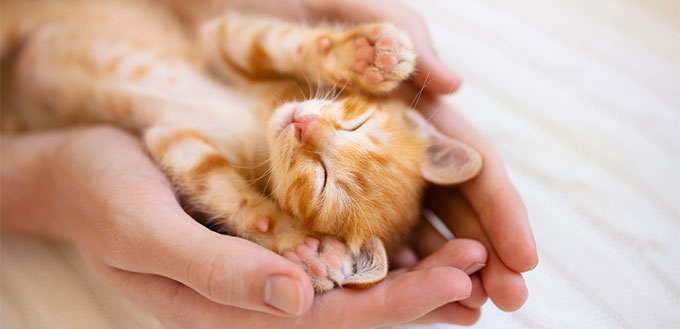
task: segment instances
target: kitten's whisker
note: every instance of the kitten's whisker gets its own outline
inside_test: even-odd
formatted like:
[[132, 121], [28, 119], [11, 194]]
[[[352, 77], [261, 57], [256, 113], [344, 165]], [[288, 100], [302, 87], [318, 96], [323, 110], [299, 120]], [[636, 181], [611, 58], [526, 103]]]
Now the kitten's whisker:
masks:
[[277, 107], [283, 104], [284, 103], [282, 99], [270, 88], [265, 88], [265, 91], [269, 93], [277, 99], [278, 103], [276, 106]]
[[258, 177], [254, 179], [250, 180], [250, 182], [244, 186], [244, 188], [248, 188], [252, 186], [258, 182], [260, 180], [271, 173], [271, 169], [268, 169], [268, 170]]
[[304, 79], [307, 84], [308, 88], [309, 95], [311, 96], [312, 94], [311, 84], [309, 80], [302, 69], [302, 68], [299, 62], [297, 61], [295, 61], [297, 67]]
[[273, 191], [269, 189], [269, 188], [271, 181], [272, 175], [269, 175], [267, 178], [267, 180], [264, 187], [264, 191], [262, 192], [268, 192], [266, 196], [266, 198], [271, 199], [272, 195], [273, 195]]
[[316, 84], [317, 91], [316, 96], [315, 98], [319, 98], [319, 94], [321, 87], [321, 76], [320, 71], [317, 67], [316, 71], [317, 75]]
[[266, 160], [256, 164], [245, 165], [233, 164], [232, 162], [231, 166], [238, 169], [249, 169], [261, 166], [270, 161], [268, 160]]
[[341, 89], [337, 92], [336, 96], [334, 97], [332, 101], [338, 100], [336, 99], [342, 94], [349, 83], [349, 80], [346, 80], [343, 85]]
[[[428, 123], [443, 109], [446, 104], [443, 101], [439, 100], [438, 99], [439, 104], [436, 110], [430, 116], [426, 118], [426, 122], [428, 122]], [[454, 86], [452, 83], [448, 93], [450, 93], [453, 91], [454, 87]]]
[[435, 116], [443, 109], [444, 103], [440, 101], [439, 100], [439, 105], [438, 105], [436, 110], [430, 116], [426, 118], [426, 122], [430, 123], [430, 122], [434, 117]]
[[431, 73], [431, 69], [429, 69], [424, 81], [423, 85], [416, 94], [416, 95], [409, 106], [409, 108], [415, 108], [417, 105], [421, 97], [423, 92], [427, 85], [428, 85], [434, 80], [429, 80], [430, 75]]
[[303, 99], [307, 99], [308, 95], [305, 95], [304, 91], [302, 89], [299, 84], [300, 83], [295, 82], [294, 84], [295, 86], [298, 90], [299, 91], [302, 98]]

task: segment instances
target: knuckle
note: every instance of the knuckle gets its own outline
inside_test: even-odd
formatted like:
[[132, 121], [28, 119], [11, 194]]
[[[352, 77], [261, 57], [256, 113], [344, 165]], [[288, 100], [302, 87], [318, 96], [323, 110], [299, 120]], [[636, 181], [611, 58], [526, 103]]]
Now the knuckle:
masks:
[[244, 279], [239, 270], [239, 266], [230, 266], [223, 260], [227, 259], [223, 253], [223, 251], [218, 249], [196, 258], [188, 263], [186, 271], [186, 276], [191, 285], [195, 286], [204, 296], [212, 300], [230, 305], [236, 302], [240, 295], [240, 291], [244, 285]]

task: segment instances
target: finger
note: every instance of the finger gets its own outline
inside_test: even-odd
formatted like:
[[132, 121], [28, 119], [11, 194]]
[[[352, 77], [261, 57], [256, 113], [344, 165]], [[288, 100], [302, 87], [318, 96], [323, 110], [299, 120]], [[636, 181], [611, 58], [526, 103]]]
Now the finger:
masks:
[[[129, 298], [147, 308], [167, 326], [173, 326], [199, 328], [212, 328], [229, 323], [229, 328], [259, 328], [300, 326], [304, 327], [327, 328], [347, 327], [352, 328], [370, 328], [411, 321], [421, 317], [432, 310], [470, 295], [472, 287], [467, 275], [459, 270], [448, 267], [443, 267], [392, 275], [385, 281], [374, 288], [363, 290], [354, 290], [350, 289], [334, 290], [319, 297], [314, 308], [308, 313], [299, 318], [283, 318], [248, 310], [244, 310], [211, 302], [191, 289], [173, 280], [161, 276], [123, 271], [106, 266], [107, 270], [104, 276]], [[474, 311], [457, 316], [461, 319], [447, 318], [447, 322], [464, 324], [469, 323], [474, 316]]]
[[131, 272], [117, 269], [107, 266], [100, 266], [99, 269], [95, 268], [116, 289], [122, 293], [129, 299], [147, 309], [162, 323], [165, 328], [193, 328], [197, 329], [220, 328], [228, 324], [228, 328], [241, 328], [245, 329], [262, 328], [281, 328], [290, 327], [296, 320], [292, 318], [276, 316], [269, 314], [219, 304], [209, 300], [192, 289], [174, 280], [158, 275]]
[[417, 324], [445, 323], [469, 326], [477, 322], [481, 314], [480, 310], [477, 308], [468, 308], [458, 303], [451, 303], [443, 306], [412, 322]]
[[408, 19], [404, 20], [407, 24], [402, 25], [412, 38], [417, 52], [416, 69], [412, 77], [413, 82], [420, 87], [425, 87], [425, 90], [435, 93], [452, 93], [458, 90], [463, 80], [456, 74], [449, 70], [446, 64], [444, 64], [436, 53], [425, 22], [420, 16], [414, 15]]
[[222, 235], [209, 231], [196, 223], [193, 230], [187, 226], [179, 232], [164, 237], [155, 253], [168, 261], [158, 261], [149, 268], [150, 272], [172, 278], [192, 288], [211, 300], [222, 304], [279, 315], [297, 316], [308, 310], [314, 297], [313, 288], [305, 272], [292, 262], [252, 242], [240, 238]]
[[458, 302], [469, 308], [478, 308], [486, 302], [487, 296], [479, 276], [476, 272], [482, 269], [487, 261], [487, 252], [484, 246], [480, 243], [474, 240], [464, 239], [456, 239], [447, 242], [438, 250], [423, 260], [412, 269], [416, 270], [438, 266], [450, 266], [461, 269], [470, 276], [472, 284], [471, 296]]
[[480, 271], [480, 274], [486, 291], [489, 296], [496, 306], [503, 311], [510, 312], [517, 310], [524, 304], [528, 297], [528, 291], [523, 277], [521, 274], [510, 269], [501, 261], [495, 253], [489, 255], [488, 263], [486, 267]]
[[[486, 301], [488, 296], [487, 296], [480, 278], [477, 274], [471, 276], [472, 282], [472, 289], [470, 297], [450, 304], [458, 304], [465, 307], [448, 306], [449, 304], [442, 306], [427, 314], [422, 318], [414, 321], [414, 323], [447, 322], [449, 323], [463, 325], [470, 325], [477, 321], [479, 314], [478, 309], [480, 309]], [[444, 318], [441, 317], [445, 314]]]
[[440, 188], [434, 188], [428, 192], [427, 201], [434, 211], [444, 220], [447, 225], [453, 229], [456, 236], [474, 239], [485, 245], [487, 249], [487, 264], [481, 271], [481, 277], [487, 294], [500, 309], [507, 311], [517, 310], [525, 301], [527, 297], [527, 291], [522, 276], [505, 265], [497, 255], [495, 250], [490, 243], [478, 221], [476, 215], [464, 198], [457, 190]]
[[413, 268], [413, 270], [418, 270], [442, 266], [449, 266], [457, 268], [467, 273], [468, 275], [474, 273], [486, 264], [487, 258], [487, 252], [484, 246], [480, 243], [476, 241], [467, 239], [457, 239], [446, 242], [443, 247], [431, 255], [424, 259]]
[[469, 298], [462, 300], [458, 302], [462, 305], [472, 309], [479, 308], [485, 304], [488, 298], [488, 296], [484, 288], [483, 283], [478, 273], [470, 276], [471, 280], [472, 286], [471, 294]]
[[390, 255], [390, 266], [397, 268], [410, 268], [414, 266], [418, 263], [419, 259], [417, 255], [414, 250], [407, 246], [403, 246], [399, 248], [398, 247], [397, 251]]
[[[318, 297], [313, 311], [316, 318], [322, 317], [330, 323], [344, 324], [344, 327], [355, 328], [384, 326], [412, 321], [443, 305], [468, 297], [471, 292], [471, 283], [469, 277], [463, 272], [457, 269], [449, 267], [436, 267], [423, 270], [407, 272], [400, 271], [393, 273], [387, 280], [376, 286], [365, 290], [335, 290]], [[344, 312], [337, 312], [340, 308]]]
[[526, 210], [520, 197], [505, 172], [502, 162], [488, 142], [476, 131], [471, 127], [459, 113], [452, 108], [429, 96], [425, 95], [420, 107], [423, 113], [440, 131], [461, 141], [473, 147], [484, 156], [484, 167], [478, 176], [459, 186], [479, 216], [484, 230], [488, 233], [490, 242], [498, 252], [501, 259], [509, 267], [518, 272], [528, 271], [536, 266], [538, 260], [535, 243], [528, 220]]

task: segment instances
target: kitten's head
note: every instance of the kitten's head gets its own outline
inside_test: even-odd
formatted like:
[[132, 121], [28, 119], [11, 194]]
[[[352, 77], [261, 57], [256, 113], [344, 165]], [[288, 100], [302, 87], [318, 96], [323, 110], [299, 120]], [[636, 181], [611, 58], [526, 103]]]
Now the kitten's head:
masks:
[[442, 135], [417, 112], [407, 110], [405, 105], [396, 101], [378, 102], [366, 96], [353, 95], [335, 101], [318, 99], [288, 103], [278, 108], [270, 120], [268, 137], [271, 159], [272, 193], [284, 209], [300, 219], [313, 231], [345, 238], [352, 248], [372, 236], [396, 238], [411, 227], [418, 217], [423, 189], [427, 181], [442, 185], [458, 183], [476, 175], [482, 165], [482, 157], [468, 146]]

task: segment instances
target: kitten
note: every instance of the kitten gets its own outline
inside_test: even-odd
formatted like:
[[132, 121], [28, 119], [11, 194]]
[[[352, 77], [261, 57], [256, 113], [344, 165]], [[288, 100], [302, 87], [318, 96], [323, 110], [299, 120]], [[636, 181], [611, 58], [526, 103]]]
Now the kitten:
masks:
[[[382, 95], [392, 90], [414, 70], [415, 54], [410, 38], [391, 24], [383, 23], [346, 28], [321, 26], [310, 27], [269, 18], [227, 13], [203, 23], [198, 30], [182, 24], [164, 6], [132, 1], [102, 1], [38, 2], [9, 1], [3, 2], [1, 51], [3, 63], [3, 125], [11, 123], [27, 130], [77, 124], [111, 123], [139, 133], [151, 155], [172, 182], [188, 208], [207, 215], [206, 224], [255, 242], [298, 263], [310, 276], [317, 293], [339, 286], [368, 286], [384, 279], [388, 269], [386, 252], [402, 242], [418, 219], [424, 184], [455, 184], [475, 176], [482, 166], [482, 157], [469, 147], [443, 135], [404, 102]], [[342, 90], [331, 97], [312, 96], [309, 78], [316, 82], [316, 89], [336, 86]]]

